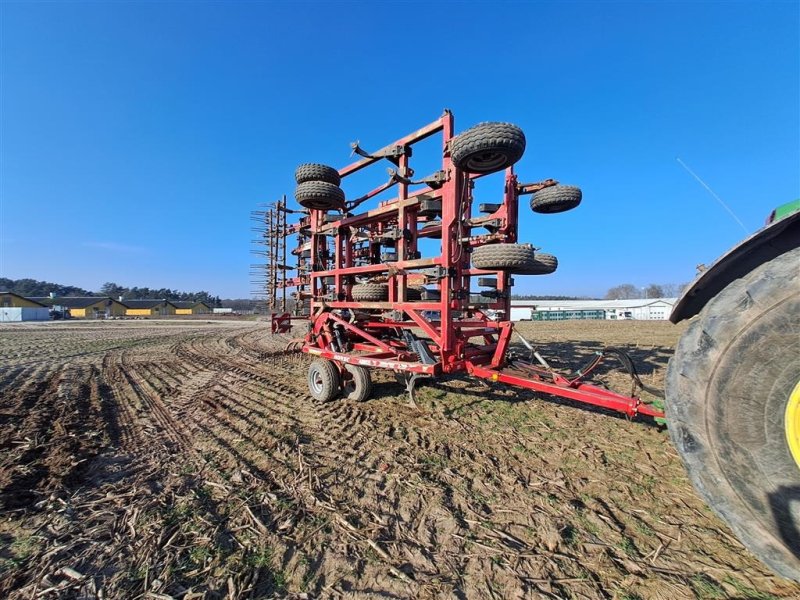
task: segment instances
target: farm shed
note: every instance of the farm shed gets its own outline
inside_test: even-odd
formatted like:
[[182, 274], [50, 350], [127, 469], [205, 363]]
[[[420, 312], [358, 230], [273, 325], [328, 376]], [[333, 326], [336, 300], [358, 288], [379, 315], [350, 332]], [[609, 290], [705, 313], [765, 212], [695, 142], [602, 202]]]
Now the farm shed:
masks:
[[45, 306], [33, 300], [25, 298], [12, 292], [0, 291], [0, 322], [44, 321], [49, 320], [49, 309]]
[[37, 297], [32, 299], [50, 307], [54, 310], [64, 312], [68, 310], [71, 318], [79, 318], [100, 319], [112, 317], [120, 317], [125, 315], [126, 307], [121, 303], [109, 297]]
[[176, 314], [176, 308], [173, 303], [164, 299], [137, 299], [135, 300], [124, 300], [124, 303], [127, 308], [126, 312], [126, 316], [145, 316], [149, 317], [168, 316]]
[[33, 299], [27, 298], [9, 291], [0, 291], [0, 308], [40, 308], [45, 305]]
[[0, 307], [0, 322], [44, 321], [50, 320], [49, 308], [45, 307], [10, 307], [4, 308]]
[[532, 319], [532, 312], [536, 307], [536, 303], [532, 301], [527, 301], [511, 300], [510, 317], [508, 318], [512, 321], [523, 321]]
[[652, 320], [667, 320], [677, 298], [654, 298], [648, 299], [613, 300], [511, 300], [511, 320], [565, 320], [569, 319]]
[[176, 307], [175, 314], [180, 315], [208, 314], [212, 312], [212, 308], [203, 302], [185, 301], [173, 301], [172, 304]]

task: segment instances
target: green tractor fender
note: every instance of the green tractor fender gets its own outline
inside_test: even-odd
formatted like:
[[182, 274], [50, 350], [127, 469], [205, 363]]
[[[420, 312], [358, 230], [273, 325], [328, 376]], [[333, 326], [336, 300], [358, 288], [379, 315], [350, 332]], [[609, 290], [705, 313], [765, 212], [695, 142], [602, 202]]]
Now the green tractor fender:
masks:
[[671, 312], [670, 321], [676, 323], [689, 318], [699, 313], [707, 303], [732, 282], [742, 277], [757, 267], [795, 248], [800, 247], [800, 199], [777, 208], [771, 215], [772, 222], [730, 250], [707, 269], [701, 272], [683, 293]]

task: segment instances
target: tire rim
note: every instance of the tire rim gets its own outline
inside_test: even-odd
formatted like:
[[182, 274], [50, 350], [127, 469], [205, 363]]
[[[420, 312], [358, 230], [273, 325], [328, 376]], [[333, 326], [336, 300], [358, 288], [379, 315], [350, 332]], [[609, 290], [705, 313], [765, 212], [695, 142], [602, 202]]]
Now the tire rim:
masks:
[[799, 380], [790, 395], [785, 414], [785, 432], [788, 446], [796, 464], [800, 469], [800, 382]]
[[317, 394], [321, 394], [323, 390], [323, 385], [321, 373], [316, 370], [312, 372], [310, 379], [310, 385], [313, 392]]
[[466, 162], [468, 167], [471, 172], [482, 173], [495, 171], [506, 167], [509, 161], [506, 155], [500, 152], [491, 151], [481, 153], [470, 156]]

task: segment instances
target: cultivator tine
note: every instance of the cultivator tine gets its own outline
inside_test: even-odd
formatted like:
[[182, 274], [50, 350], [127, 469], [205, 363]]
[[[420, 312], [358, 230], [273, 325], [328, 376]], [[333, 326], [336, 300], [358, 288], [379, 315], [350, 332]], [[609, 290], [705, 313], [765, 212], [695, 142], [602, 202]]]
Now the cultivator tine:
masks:
[[409, 403], [415, 409], [419, 410], [419, 406], [417, 404], [415, 400], [415, 389], [417, 384], [420, 379], [426, 378], [429, 376], [418, 373], [409, 373], [411, 374], [406, 374], [405, 379], [406, 389], [408, 393]]
[[288, 342], [284, 348], [284, 352], [289, 353], [296, 353], [301, 351], [304, 341], [301, 337], [300, 339], [295, 339]]

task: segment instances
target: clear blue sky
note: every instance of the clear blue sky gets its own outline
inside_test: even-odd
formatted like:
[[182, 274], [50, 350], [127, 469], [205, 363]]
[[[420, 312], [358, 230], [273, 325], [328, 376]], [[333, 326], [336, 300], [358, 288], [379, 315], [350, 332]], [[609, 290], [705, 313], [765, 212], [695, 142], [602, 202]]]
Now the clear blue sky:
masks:
[[[548, 277], [517, 277], [517, 292], [602, 296], [611, 285], [691, 281], [698, 263], [708, 263], [745, 236], [741, 227], [675, 159], [679, 156], [719, 195], [751, 232], [759, 228], [772, 207], [800, 196], [800, 11], [798, 2], [481, 3], [65, 2], [5, 2], [0, 3], [2, 209], [0, 277], [43, 279], [97, 290], [103, 282], [207, 291], [225, 297], [249, 297], [250, 210], [293, 190], [293, 168], [302, 161], [347, 165], [351, 140], [375, 149], [437, 118], [446, 106], [454, 111], [458, 131], [484, 120], [512, 121], [525, 130], [529, 146], [517, 169], [523, 181], [552, 177], [584, 188], [584, 202], [575, 212], [541, 216], [521, 207], [521, 238], [560, 257], [559, 272]], [[494, 189], [483, 186], [477, 201], [495, 201]], [[383, 165], [373, 171], [374, 183], [386, 178]], [[350, 196], [364, 191], [343, 186]]]

